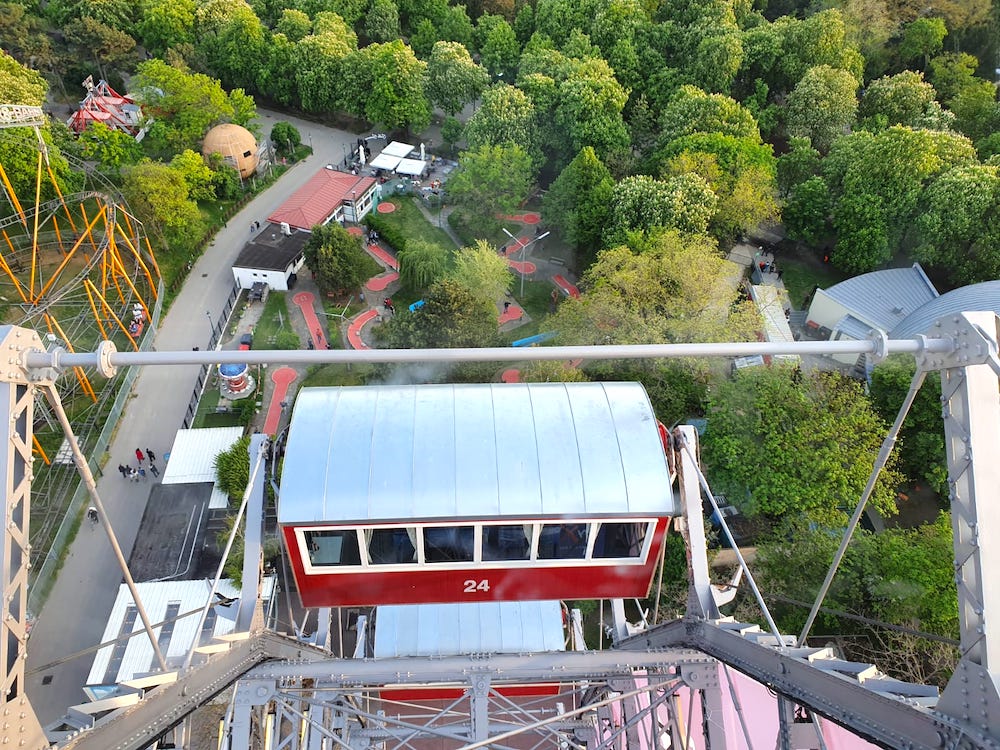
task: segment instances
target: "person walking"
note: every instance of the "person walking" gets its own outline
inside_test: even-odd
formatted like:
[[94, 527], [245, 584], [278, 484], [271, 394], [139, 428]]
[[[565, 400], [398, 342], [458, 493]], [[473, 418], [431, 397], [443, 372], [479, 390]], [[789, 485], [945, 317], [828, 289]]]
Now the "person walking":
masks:
[[144, 481], [145, 481], [146, 477], [146, 471], [141, 466], [138, 470], [138, 474], [140, 479]]
[[129, 479], [132, 481], [138, 481], [138, 473], [135, 468], [129, 467]]
[[140, 448], [136, 448], [135, 453], [136, 459], [140, 466], [145, 458], [145, 454], [143, 452]]
[[156, 459], [156, 457], [154, 453], [151, 449], [147, 448], [145, 452], [151, 465]]
[[159, 477], [159, 473], [160, 473], [157, 467], [154, 463], [150, 463], [150, 470], [151, 474], [155, 477]]
[[122, 474], [123, 478], [128, 478], [128, 469], [125, 465], [119, 464], [118, 467], [118, 471]]

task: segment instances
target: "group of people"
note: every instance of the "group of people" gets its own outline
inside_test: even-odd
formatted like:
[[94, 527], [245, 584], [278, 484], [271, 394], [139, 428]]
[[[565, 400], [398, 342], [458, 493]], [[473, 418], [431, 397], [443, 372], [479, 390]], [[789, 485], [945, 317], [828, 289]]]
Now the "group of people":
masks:
[[144, 451], [139, 448], [135, 448], [135, 454], [138, 465], [138, 468], [119, 463], [118, 470], [125, 479], [132, 481], [146, 480], [146, 470], [143, 465], [143, 462], [148, 460], [150, 474], [155, 478], [159, 477], [160, 473], [155, 463], [156, 457], [153, 451], [148, 448]]
[[367, 240], [369, 244], [375, 244], [379, 239], [379, 235], [375, 229], [370, 229], [367, 236]]
[[255, 221], [250, 223], [250, 229], [251, 233], [252, 233], [259, 230], [261, 225], [260, 221]]

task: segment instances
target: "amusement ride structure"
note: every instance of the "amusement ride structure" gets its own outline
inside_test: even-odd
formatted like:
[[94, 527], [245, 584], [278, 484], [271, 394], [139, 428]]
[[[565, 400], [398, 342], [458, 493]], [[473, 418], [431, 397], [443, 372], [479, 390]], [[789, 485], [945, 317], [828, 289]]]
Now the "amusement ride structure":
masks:
[[[125, 207], [115, 188], [87, 165], [60, 154], [56, 163], [42, 131], [49, 121], [40, 107], [0, 105], [0, 125], [8, 139], [21, 139], [21, 153], [33, 155], [33, 178], [19, 172], [19, 181], [0, 164], [0, 207], [0, 306], [3, 322], [37, 331], [47, 346], [59, 346], [68, 351], [90, 350], [101, 340], [112, 340], [119, 349], [138, 351], [152, 339], [145, 336], [158, 322], [162, 292], [159, 268], [141, 223]], [[37, 411], [33, 447], [43, 466], [35, 470], [33, 516], [34, 564], [38, 565], [64, 518], [70, 495], [79, 488], [70, 451], [55, 417], [44, 405]], [[94, 368], [76, 367], [59, 384], [60, 393], [82, 445], [89, 451], [94, 450], [123, 385], [121, 378], [105, 378]], [[66, 179], [66, 165], [72, 167], [72, 179]]]

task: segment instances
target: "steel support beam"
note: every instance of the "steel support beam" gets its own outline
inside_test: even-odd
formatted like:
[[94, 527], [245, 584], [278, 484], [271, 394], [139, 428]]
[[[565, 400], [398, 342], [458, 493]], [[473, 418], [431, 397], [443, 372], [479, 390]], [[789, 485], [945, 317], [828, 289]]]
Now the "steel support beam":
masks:
[[[0, 454], [0, 476], [3, 482], [4, 512], [0, 554], [0, 661], [3, 671], [0, 687], [0, 744], [21, 748], [46, 748], [48, 743], [24, 690], [24, 669], [28, 636], [27, 597], [30, 545], [29, 540], [30, 494], [32, 474], [32, 431], [35, 390], [26, 373], [19, 365], [28, 348], [43, 348], [39, 335], [24, 329], [2, 326], [0, 330], [0, 394], [0, 417], [7, 426], [7, 436]], [[52, 373], [38, 373], [39, 384], [51, 384]]]
[[972, 312], [938, 320], [931, 334], [941, 334], [958, 342], [954, 353], [924, 357], [917, 363], [926, 369], [941, 369], [942, 396], [958, 596], [961, 659], [936, 709], [1000, 741], [1000, 590], [995, 579], [1000, 566], [1000, 488], [1000, 402], [998, 346], [1000, 327], [996, 314], [989, 312]]
[[679, 621], [655, 628], [645, 634], [636, 636], [621, 644], [620, 648], [644, 651], [654, 648], [682, 646], [692, 648], [711, 656], [855, 733], [887, 748], [930, 749], [976, 747], [1000, 750], [1000, 743], [996, 738], [968, 723], [908, 703], [899, 698], [874, 690], [855, 680], [842, 676], [831, 670], [821, 670], [806, 660], [743, 637], [739, 633], [721, 628], [712, 622]]

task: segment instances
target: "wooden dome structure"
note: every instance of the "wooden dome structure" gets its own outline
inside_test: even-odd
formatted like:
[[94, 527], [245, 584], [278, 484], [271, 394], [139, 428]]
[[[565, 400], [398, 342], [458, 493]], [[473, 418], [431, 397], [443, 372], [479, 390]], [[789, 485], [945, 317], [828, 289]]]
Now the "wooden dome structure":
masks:
[[209, 130], [204, 139], [201, 153], [206, 157], [216, 153], [221, 155], [225, 162], [239, 171], [241, 178], [251, 177], [258, 165], [258, 146], [253, 134], [241, 126], [231, 123], [224, 123], [216, 126]]

